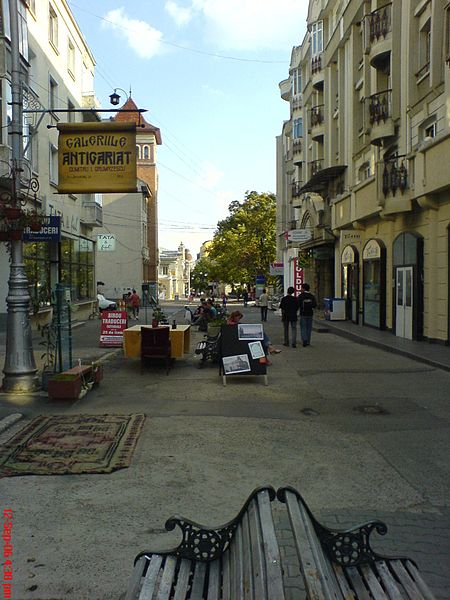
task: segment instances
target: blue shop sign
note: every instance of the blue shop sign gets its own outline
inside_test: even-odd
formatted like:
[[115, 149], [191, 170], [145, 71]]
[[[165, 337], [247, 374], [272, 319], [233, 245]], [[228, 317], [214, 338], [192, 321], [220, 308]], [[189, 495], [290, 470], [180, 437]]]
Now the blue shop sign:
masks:
[[263, 275], [257, 275], [256, 278], [256, 285], [261, 285], [265, 283], [265, 276]]
[[25, 227], [22, 240], [26, 241], [40, 242], [51, 241], [59, 242], [61, 237], [61, 216], [47, 216], [39, 231], [31, 231], [30, 227]]

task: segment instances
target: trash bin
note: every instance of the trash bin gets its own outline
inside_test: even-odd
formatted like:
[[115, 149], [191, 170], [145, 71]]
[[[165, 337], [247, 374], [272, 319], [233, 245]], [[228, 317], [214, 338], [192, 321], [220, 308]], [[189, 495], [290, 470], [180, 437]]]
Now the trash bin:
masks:
[[345, 299], [341, 298], [324, 298], [324, 311], [326, 320], [346, 320], [345, 309]]

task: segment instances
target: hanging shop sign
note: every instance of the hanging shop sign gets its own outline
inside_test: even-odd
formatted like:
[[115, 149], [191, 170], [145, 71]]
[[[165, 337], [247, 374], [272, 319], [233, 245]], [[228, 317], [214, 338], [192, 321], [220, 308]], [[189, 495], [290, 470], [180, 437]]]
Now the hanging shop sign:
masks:
[[127, 327], [127, 311], [103, 311], [102, 313], [100, 339], [100, 346], [114, 347], [118, 346], [121, 347], [123, 343], [123, 332]]
[[65, 123], [56, 125], [59, 131], [58, 150], [58, 193], [109, 193], [136, 192], [136, 125], [132, 123], [115, 122], [111, 123], [102, 123]]
[[284, 263], [282, 262], [273, 262], [275, 263], [270, 263], [270, 270], [269, 272], [271, 276], [280, 275], [284, 275]]
[[61, 220], [59, 216], [46, 216], [41, 226], [40, 230], [32, 231], [30, 227], [25, 227], [22, 239], [25, 241], [41, 242], [56, 241], [56, 242], [60, 241], [61, 235]]
[[312, 233], [310, 229], [298, 229], [294, 230], [286, 231], [285, 237], [287, 241], [302, 243], [309, 241], [312, 237]]
[[301, 287], [304, 282], [304, 269], [300, 266], [298, 258], [294, 258], [294, 282], [295, 296], [297, 296], [301, 293], [302, 289]]
[[107, 234], [97, 234], [97, 251], [115, 251], [116, 239], [115, 235]]

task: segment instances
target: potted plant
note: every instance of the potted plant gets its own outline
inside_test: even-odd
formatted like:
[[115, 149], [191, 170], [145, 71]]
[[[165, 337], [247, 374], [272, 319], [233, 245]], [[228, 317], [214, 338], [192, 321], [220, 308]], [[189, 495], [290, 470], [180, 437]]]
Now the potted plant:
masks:
[[217, 317], [208, 321], [207, 328], [207, 333], [208, 337], [216, 337], [220, 332], [222, 326], [226, 324], [226, 318], [222, 316], [221, 317]]
[[168, 323], [167, 318], [162, 309], [158, 306], [154, 308], [153, 312], [152, 323], [152, 327], [156, 327], [161, 323], [166, 324]]
[[48, 382], [48, 394], [50, 398], [78, 399], [81, 393], [83, 386], [82, 378], [78, 374], [72, 373], [58, 373], [60, 374], [53, 375]]

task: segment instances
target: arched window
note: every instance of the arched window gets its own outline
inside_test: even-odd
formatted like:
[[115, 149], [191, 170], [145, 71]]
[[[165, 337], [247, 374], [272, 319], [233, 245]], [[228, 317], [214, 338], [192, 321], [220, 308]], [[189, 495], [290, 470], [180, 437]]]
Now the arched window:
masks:
[[144, 160], [148, 160], [149, 158], [149, 146], [147, 145], [146, 144], [143, 148], [143, 156]]
[[141, 159], [141, 149], [139, 145], [136, 145], [136, 155], [137, 159]]

